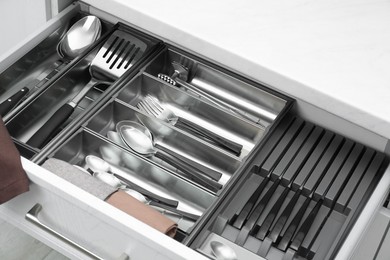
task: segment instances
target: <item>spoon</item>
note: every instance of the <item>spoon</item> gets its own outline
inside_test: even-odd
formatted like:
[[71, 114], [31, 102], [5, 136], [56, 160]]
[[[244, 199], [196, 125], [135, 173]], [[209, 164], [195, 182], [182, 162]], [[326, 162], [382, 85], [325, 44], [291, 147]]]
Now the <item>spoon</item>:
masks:
[[[113, 173], [111, 165], [109, 163], [98, 157], [93, 155], [88, 155], [85, 159], [87, 166], [94, 172], [104, 172], [108, 173], [114, 178], [124, 183], [128, 186], [154, 201], [173, 207], [177, 207], [178, 205], [178, 201], [162, 197], [140, 186], [139, 186], [132, 182], [115, 173]], [[112, 181], [112, 183], [116, 182], [117, 181]]]
[[[93, 16], [85, 16], [76, 22], [67, 32], [57, 45], [57, 53], [64, 61], [60, 63], [66, 63], [78, 56], [100, 37], [101, 33], [101, 22], [97, 17]], [[32, 89], [37, 85], [37, 80], [40, 81], [46, 78], [47, 76], [53, 69], [51, 66], [49, 69], [45, 71], [38, 75], [37, 79], [32, 82], [8, 98], [0, 104], [0, 115], [4, 116], [21, 101], [29, 92]]]
[[153, 143], [153, 138], [148, 128], [134, 121], [122, 121], [117, 124], [117, 131], [121, 136], [123, 140], [127, 145], [129, 147], [137, 153], [149, 156], [153, 155], [165, 161], [190, 176], [193, 180], [215, 192], [222, 188], [221, 184], [207, 177], [218, 177], [214, 175], [219, 175], [219, 179], [221, 177], [220, 173], [212, 171], [211, 169], [207, 172], [202, 171], [182, 160], [173, 156], [170, 150], [154, 142]]
[[179, 210], [173, 207], [154, 201], [149, 199], [140, 193], [135, 190], [131, 189], [123, 189], [124, 191], [139, 201], [150, 206], [154, 206], [171, 212], [177, 214], [181, 216], [189, 219], [193, 221], [197, 221], [200, 216], [195, 214], [190, 213], [185, 211]]
[[226, 245], [220, 242], [216, 241], [212, 241], [210, 244], [212, 251], [212, 253], [216, 256], [217, 260], [236, 260], [238, 259], [236, 254], [233, 250], [233, 249]]

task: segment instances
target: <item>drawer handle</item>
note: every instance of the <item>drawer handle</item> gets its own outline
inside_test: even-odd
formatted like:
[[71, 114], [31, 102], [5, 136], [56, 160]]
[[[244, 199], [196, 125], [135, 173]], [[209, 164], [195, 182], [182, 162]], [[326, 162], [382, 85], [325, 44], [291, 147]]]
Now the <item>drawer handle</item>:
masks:
[[[38, 203], [37, 203], [29, 210], [25, 216], [26, 220], [27, 220], [43, 230], [44, 230], [54, 236], [66, 243], [70, 245], [74, 248], [94, 259], [99, 259], [103, 260], [104, 259], [100, 257], [91, 252], [63, 235], [44, 224], [38, 219], [38, 215], [41, 210], [42, 210], [42, 206]], [[126, 254], [122, 254], [119, 259], [123, 260], [127, 260], [130, 259]]]

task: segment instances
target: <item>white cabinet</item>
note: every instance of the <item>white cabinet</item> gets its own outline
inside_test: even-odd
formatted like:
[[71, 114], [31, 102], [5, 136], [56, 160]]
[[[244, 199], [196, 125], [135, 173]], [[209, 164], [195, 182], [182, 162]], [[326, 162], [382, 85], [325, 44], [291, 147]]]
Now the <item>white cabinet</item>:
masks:
[[2, 41], [0, 41], [0, 56], [16, 44], [27, 37], [30, 34], [44, 24], [47, 20], [47, 13], [46, 5], [48, 1], [44, 0], [37, 0], [33, 1], [25, 0], [2, 0], [0, 3], [0, 15], [1, 19], [0, 28], [0, 33], [2, 36]]

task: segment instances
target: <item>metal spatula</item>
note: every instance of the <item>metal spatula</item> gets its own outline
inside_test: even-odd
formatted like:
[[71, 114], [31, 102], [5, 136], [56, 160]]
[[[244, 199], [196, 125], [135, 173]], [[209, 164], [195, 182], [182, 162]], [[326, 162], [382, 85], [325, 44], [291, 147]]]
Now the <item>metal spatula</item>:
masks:
[[57, 110], [49, 119], [26, 143], [32, 147], [41, 148], [57, 129], [59, 127], [64, 123], [73, 112], [75, 108], [87, 93], [97, 84], [108, 81], [114, 81], [121, 76], [141, 58], [146, 50], [147, 46], [144, 42], [122, 31], [117, 30], [113, 33], [101, 48], [90, 64], [89, 71], [91, 79], [75, 97]]

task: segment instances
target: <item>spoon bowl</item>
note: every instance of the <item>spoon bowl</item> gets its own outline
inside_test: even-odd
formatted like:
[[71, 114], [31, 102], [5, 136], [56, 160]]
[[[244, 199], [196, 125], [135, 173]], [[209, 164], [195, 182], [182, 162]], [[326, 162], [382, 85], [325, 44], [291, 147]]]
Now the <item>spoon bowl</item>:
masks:
[[121, 188], [122, 186], [122, 184], [120, 180], [113, 175], [109, 173], [102, 171], [98, 171], [94, 172], [93, 176], [102, 181], [115, 188]]
[[135, 121], [122, 121], [117, 123], [117, 131], [120, 135], [126, 145], [137, 153], [148, 156], [154, 156], [164, 161], [178, 169], [186, 175], [189, 175], [191, 179], [208, 188], [211, 190], [216, 191], [220, 190], [223, 186], [216, 181], [221, 178], [222, 174], [210, 169], [204, 171], [198, 168], [195, 162], [186, 160], [179, 158], [174, 152], [163, 146], [157, 143], [153, 142], [153, 138], [148, 128], [136, 122]]
[[110, 165], [104, 160], [96, 156], [92, 155], [89, 155], [85, 157], [85, 159], [86, 163], [89, 168], [94, 171], [100, 171], [109, 172], [110, 170]]
[[218, 241], [212, 241], [210, 244], [212, 251], [212, 253], [216, 256], [217, 260], [236, 260], [238, 259], [236, 254], [233, 249], [226, 245]]
[[132, 197], [145, 204], [149, 202], [148, 201], [144, 195], [143, 195], [139, 192], [132, 189], [124, 188], [126, 189], [123, 189], [126, 193], [132, 196]]
[[85, 50], [100, 37], [101, 33], [101, 23], [99, 19], [95, 16], [85, 16], [76, 22], [68, 31], [57, 45], [57, 51], [60, 56], [69, 60], [74, 58], [81, 54]]
[[118, 123], [116, 127], [117, 127], [117, 131], [120, 135], [124, 143], [132, 149], [138, 153], [145, 155], [151, 155], [155, 152], [152, 135], [148, 129], [144, 126], [139, 123], [132, 121], [125, 120]]

